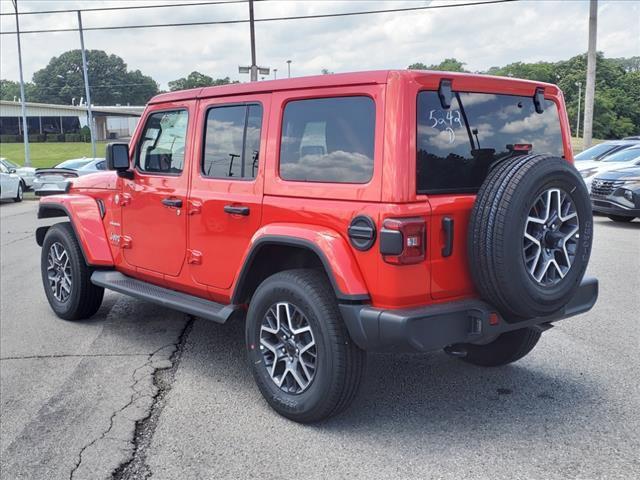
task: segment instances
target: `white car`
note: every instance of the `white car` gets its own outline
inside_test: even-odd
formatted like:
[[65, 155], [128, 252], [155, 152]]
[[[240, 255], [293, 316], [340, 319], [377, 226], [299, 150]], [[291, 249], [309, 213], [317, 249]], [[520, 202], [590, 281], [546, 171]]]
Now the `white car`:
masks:
[[0, 199], [13, 199], [15, 203], [23, 200], [23, 184], [21, 178], [12, 169], [10, 170], [1, 163], [0, 164]]
[[92, 173], [106, 169], [106, 162], [104, 158], [80, 158], [63, 161], [52, 168], [39, 168], [36, 172], [36, 177], [33, 186], [34, 191], [37, 196], [43, 196], [65, 192], [68, 187], [69, 179]]
[[22, 167], [4, 157], [0, 157], [0, 164], [4, 165], [8, 170], [15, 169], [15, 173], [22, 179], [23, 183], [23, 188], [27, 189], [32, 188], [35, 177], [35, 173], [36, 169], [32, 167]]
[[577, 165], [580, 173], [584, 180], [588, 190], [591, 192], [591, 186], [593, 179], [603, 173], [625, 167], [640, 165], [640, 145], [636, 145], [619, 151], [610, 155], [604, 157], [602, 160], [590, 162], [582, 162], [586, 165]]

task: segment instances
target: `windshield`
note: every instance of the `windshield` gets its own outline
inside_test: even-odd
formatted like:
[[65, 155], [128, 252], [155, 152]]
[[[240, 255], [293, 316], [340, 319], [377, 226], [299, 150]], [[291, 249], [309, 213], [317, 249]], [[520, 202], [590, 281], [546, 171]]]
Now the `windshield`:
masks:
[[74, 159], [72, 160], [68, 160], [56, 165], [54, 168], [78, 169], [83, 166], [91, 162], [91, 160], [83, 159]]
[[595, 145], [574, 156], [574, 161], [593, 160], [597, 160], [608, 153], [617, 150], [622, 147], [618, 145], [604, 143]]
[[625, 162], [640, 158], [640, 148], [630, 148], [632, 149], [627, 149], [617, 152], [606, 157], [602, 159], [602, 162]]
[[560, 157], [564, 155], [562, 136], [557, 108], [554, 102], [545, 99], [543, 112], [537, 114], [532, 97], [507, 95], [455, 92], [449, 109], [443, 109], [436, 91], [423, 91], [418, 94], [417, 117], [417, 193], [476, 193], [492, 165], [501, 160], [511, 156], [532, 153], [544, 153]]

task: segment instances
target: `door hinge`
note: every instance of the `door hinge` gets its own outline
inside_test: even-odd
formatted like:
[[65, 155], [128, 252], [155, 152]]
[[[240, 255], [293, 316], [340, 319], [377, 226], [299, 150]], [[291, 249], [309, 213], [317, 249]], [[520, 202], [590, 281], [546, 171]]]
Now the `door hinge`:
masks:
[[120, 239], [120, 248], [125, 249], [131, 248], [131, 246], [132, 240], [130, 236], [121, 236]]
[[188, 250], [187, 253], [188, 251], [187, 263], [190, 264], [200, 265], [202, 262], [202, 254], [200, 251], [194, 250]]
[[114, 197], [114, 203], [119, 206], [124, 206], [130, 203], [132, 198], [130, 194], [126, 193], [119, 193], [121, 194], [116, 194]]
[[202, 204], [200, 201], [194, 200], [189, 200], [188, 203], [188, 215], [201, 214]]

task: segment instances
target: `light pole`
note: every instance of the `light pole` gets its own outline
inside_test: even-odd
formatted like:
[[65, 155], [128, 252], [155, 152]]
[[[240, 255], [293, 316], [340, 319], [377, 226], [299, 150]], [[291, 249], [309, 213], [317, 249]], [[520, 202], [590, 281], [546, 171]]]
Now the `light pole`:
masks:
[[582, 83], [580, 82], [575, 82], [575, 85], [578, 86], [578, 109], [577, 113], [576, 134], [576, 138], [579, 138], [580, 126], [580, 122], [581, 100], [581, 87]]
[[87, 105], [87, 112], [92, 148], [92, 157], [96, 158], [96, 153], [95, 132], [91, 107], [91, 101], [89, 84], [87, 64], [85, 49], [84, 44], [83, 32], [81, 15], [81, 11], [77, 10], [81, 49], [81, 54], [83, 66], [83, 73]]
[[19, 66], [21, 107], [23, 130], [23, 140], [25, 155], [25, 159], [24, 166], [31, 166], [30, 155], [30, 150], [28, 136], [28, 128], [26, 112], [26, 105], [24, 85], [21, 52], [21, 47], [19, 25], [18, 9], [17, 0], [12, 0], [13, 5], [15, 10], [16, 26], [17, 43]]
[[291, 67], [292, 59], [291, 61], [290, 59], [286, 61], [287, 65], [288, 74], [288, 78], [292, 77], [291, 76]]
[[254, 21], [254, 17], [253, 0], [249, 0], [250, 31], [251, 56], [250, 77], [250, 81], [258, 81], [258, 68], [256, 62], [255, 39]]

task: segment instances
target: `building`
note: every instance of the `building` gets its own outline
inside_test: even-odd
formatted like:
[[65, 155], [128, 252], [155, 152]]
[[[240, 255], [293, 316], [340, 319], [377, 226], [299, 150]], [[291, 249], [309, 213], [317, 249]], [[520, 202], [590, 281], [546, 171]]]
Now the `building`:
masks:
[[[47, 104], [26, 102], [28, 135], [47, 135], [79, 133], [82, 127], [88, 125], [88, 118], [86, 106]], [[144, 106], [92, 106], [97, 141], [102, 140], [130, 137], [144, 109]], [[20, 102], [0, 100], [0, 135], [22, 135], [22, 115]]]

